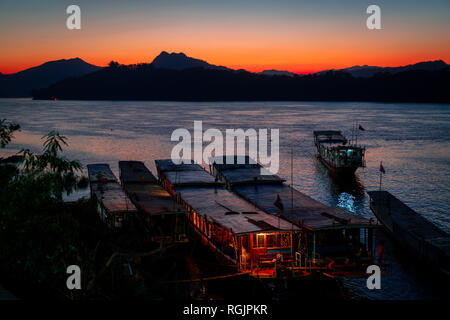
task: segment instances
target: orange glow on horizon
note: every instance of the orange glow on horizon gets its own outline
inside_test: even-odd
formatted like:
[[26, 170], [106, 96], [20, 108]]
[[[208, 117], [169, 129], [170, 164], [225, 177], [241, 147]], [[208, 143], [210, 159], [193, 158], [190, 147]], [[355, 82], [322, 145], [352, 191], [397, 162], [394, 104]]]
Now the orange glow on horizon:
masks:
[[212, 64], [255, 72], [272, 69], [301, 73], [309, 73], [329, 69], [339, 69], [357, 65], [388, 66], [399, 66], [440, 59], [450, 63], [450, 39], [448, 29], [438, 24], [421, 25], [412, 30], [409, 21], [399, 18], [394, 21], [386, 21], [383, 30], [369, 31], [361, 21], [361, 17], [356, 18], [327, 20], [305, 17], [301, 19], [260, 19], [237, 15], [232, 18], [224, 17], [211, 17], [193, 20], [193, 17], [167, 16], [167, 20], [156, 17], [152, 20], [146, 17], [141, 20], [127, 16], [113, 24], [101, 19], [94, 20], [78, 31], [68, 31], [59, 21], [52, 24], [39, 24], [33, 27], [19, 26], [11, 31], [0, 34], [0, 42], [2, 46], [0, 53], [0, 72], [8, 74], [20, 71], [49, 61], [79, 57], [89, 63], [100, 66], [106, 66], [112, 59], [122, 64], [149, 63], [162, 51], [173, 52], [182, 52], [191, 57], [204, 60]]

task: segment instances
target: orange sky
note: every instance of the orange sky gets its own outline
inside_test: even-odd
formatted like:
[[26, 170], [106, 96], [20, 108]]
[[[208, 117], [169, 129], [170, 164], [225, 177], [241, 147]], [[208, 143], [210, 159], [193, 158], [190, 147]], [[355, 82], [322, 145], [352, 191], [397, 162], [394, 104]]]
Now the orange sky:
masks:
[[[12, 73], [52, 60], [77, 57], [95, 65], [104, 66], [113, 59], [123, 64], [150, 62], [163, 50], [170, 52], [183, 52], [190, 56], [208, 61], [213, 64], [256, 71], [271, 69], [285, 70], [301, 73], [360, 65], [399, 66], [426, 60], [443, 60], [450, 63], [450, 19], [437, 9], [427, 11], [420, 8], [405, 14], [404, 7], [394, 8], [382, 15], [382, 30], [367, 30], [365, 23], [365, 6], [349, 6], [347, 11], [343, 10], [305, 7], [288, 3], [283, 7], [251, 7], [233, 12], [236, 7], [226, 7], [221, 11], [202, 2], [202, 11], [195, 7], [166, 7], [160, 3], [156, 10], [152, 5], [144, 8], [141, 2], [132, 2], [136, 7], [126, 8], [112, 7], [104, 12], [98, 7], [80, 1], [82, 10], [82, 30], [67, 30], [65, 26], [65, 4], [50, 6], [39, 12], [39, 6], [25, 6], [18, 9], [13, 7], [14, 2], [9, 3], [8, 16], [0, 5], [0, 28], [8, 31], [0, 33], [0, 73]], [[443, 8], [450, 8], [444, 1]]]

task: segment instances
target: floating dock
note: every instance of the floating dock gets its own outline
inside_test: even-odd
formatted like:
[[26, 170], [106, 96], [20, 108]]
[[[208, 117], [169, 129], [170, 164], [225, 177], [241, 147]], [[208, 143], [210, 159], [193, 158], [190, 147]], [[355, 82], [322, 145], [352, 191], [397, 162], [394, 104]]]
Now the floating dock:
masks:
[[248, 201], [261, 210], [274, 216], [279, 216], [296, 225], [302, 230], [301, 244], [297, 259], [302, 266], [309, 263], [320, 265], [350, 265], [349, 261], [353, 256], [354, 264], [364, 264], [371, 262], [374, 250], [374, 244], [373, 229], [382, 226], [373, 219], [367, 219], [348, 211], [343, 208], [330, 207], [310, 197], [286, 184], [284, 180], [275, 175], [261, 175], [262, 166], [247, 156], [235, 157], [233, 164], [226, 164], [226, 157], [219, 157], [212, 159], [210, 169], [213, 174], [220, 181], [224, 182], [234, 192], [242, 198]]
[[87, 166], [90, 184], [91, 197], [97, 204], [97, 210], [101, 220], [111, 228], [121, 228], [132, 223], [133, 217], [137, 214], [137, 210], [133, 203], [128, 198], [122, 189], [115, 176], [111, 170], [108, 164], [88, 164]]
[[424, 217], [409, 207], [393, 195], [386, 191], [369, 191], [370, 200], [370, 207], [374, 214], [383, 224], [391, 235], [404, 247], [408, 249], [413, 255], [433, 268], [440, 271], [447, 276], [450, 276], [450, 235], [439, 228], [429, 221]]
[[120, 179], [123, 188], [130, 199], [139, 211], [139, 216], [145, 229], [152, 235], [152, 240], [159, 242], [163, 240], [165, 242], [187, 242], [185, 226], [185, 212], [184, 208], [173, 200], [171, 195], [158, 183], [158, 181], [144, 163], [139, 161], [119, 161]]
[[200, 166], [192, 163], [176, 165], [170, 160], [155, 160], [158, 174], [163, 186], [184, 206], [188, 213], [188, 218], [194, 232], [201, 238], [203, 243], [213, 250], [219, 258], [237, 267], [238, 272], [246, 272], [253, 276], [266, 277], [276, 277], [280, 268], [288, 269], [290, 275], [305, 275], [304, 271], [293, 268], [294, 254], [298, 237], [299, 227], [285, 220], [266, 213], [226, 189], [223, 183], [219, 181]]

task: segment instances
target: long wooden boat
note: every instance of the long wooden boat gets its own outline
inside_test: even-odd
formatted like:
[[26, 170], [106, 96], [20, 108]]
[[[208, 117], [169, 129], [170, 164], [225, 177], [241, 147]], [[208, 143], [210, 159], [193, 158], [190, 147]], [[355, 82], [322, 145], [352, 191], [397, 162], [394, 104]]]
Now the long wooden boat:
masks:
[[317, 149], [317, 157], [329, 171], [332, 175], [345, 177], [352, 176], [359, 167], [365, 167], [365, 162], [364, 158], [365, 154], [365, 148], [354, 144], [349, 144], [346, 138], [342, 135], [341, 131], [334, 131], [328, 130], [326, 131], [314, 131], [314, 142]]
[[210, 170], [218, 181], [223, 181], [232, 191], [258, 208], [269, 214], [281, 217], [293, 223], [301, 229], [300, 244], [297, 251], [297, 266], [312, 265], [322, 268], [328, 273], [345, 274], [345, 270], [349, 270], [349, 275], [358, 273], [368, 265], [373, 263], [375, 243], [373, 229], [382, 226], [373, 219], [368, 219], [350, 212], [343, 208], [330, 207], [287, 185], [283, 179], [276, 175], [261, 175], [262, 166], [247, 156], [240, 156], [240, 162], [237, 157], [228, 165], [226, 157], [217, 157], [210, 160], [211, 164]]
[[121, 228], [126, 227], [132, 224], [133, 219], [137, 213], [137, 209], [125, 194], [108, 164], [88, 164], [87, 166], [90, 184], [91, 198], [96, 202], [98, 214], [103, 222], [112, 228]]
[[238, 272], [246, 272], [253, 276], [270, 278], [278, 276], [282, 270], [289, 270], [289, 275], [294, 276], [306, 275], [303, 270], [293, 268], [294, 247], [298, 237], [299, 228], [293, 224], [281, 218], [265, 213], [226, 189], [223, 183], [218, 181], [209, 173], [197, 164], [186, 164], [176, 165], [170, 160], [155, 160], [159, 177], [164, 187], [175, 196], [178, 202], [184, 206], [188, 213], [188, 219], [193, 230], [212, 251], [221, 259], [236, 267]]
[[187, 242], [186, 229], [186, 213], [183, 207], [175, 202], [172, 197], [158, 182], [158, 181], [148, 168], [140, 161], [119, 161], [120, 180], [123, 188], [130, 199], [139, 211], [139, 216], [143, 226], [147, 232], [151, 234], [152, 240], [157, 242], [164, 241], [165, 243], [172, 242]]
[[450, 278], [450, 235], [436, 226], [393, 195], [387, 191], [369, 191], [370, 201], [370, 208], [375, 215], [383, 224], [388, 232], [404, 247], [417, 258]]

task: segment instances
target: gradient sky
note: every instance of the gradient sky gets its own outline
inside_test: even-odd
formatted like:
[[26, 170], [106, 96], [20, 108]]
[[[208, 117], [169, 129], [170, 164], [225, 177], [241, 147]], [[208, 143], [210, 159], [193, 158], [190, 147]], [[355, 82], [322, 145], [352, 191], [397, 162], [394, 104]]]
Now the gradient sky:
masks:
[[[219, 65], [256, 71], [274, 69], [305, 73], [332, 68], [340, 68], [359, 65], [399, 66], [421, 61], [442, 59], [450, 64], [450, 0], [410, 1], [347, 0], [295, 1], [237, 0], [216, 1], [212, 0], [106, 1], [70, 0], [39, 1], [23, 0], [0, 0], [0, 73], [11, 73], [52, 60], [79, 57], [90, 63], [103, 66], [113, 59], [123, 64], [150, 62], [162, 51], [179, 52]], [[381, 6], [382, 20], [382, 30], [367, 30], [366, 25], [366, 9], [371, 3]], [[81, 6], [82, 30], [68, 30], [66, 26], [66, 9], [71, 3]]]

